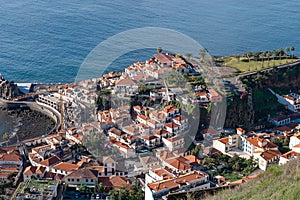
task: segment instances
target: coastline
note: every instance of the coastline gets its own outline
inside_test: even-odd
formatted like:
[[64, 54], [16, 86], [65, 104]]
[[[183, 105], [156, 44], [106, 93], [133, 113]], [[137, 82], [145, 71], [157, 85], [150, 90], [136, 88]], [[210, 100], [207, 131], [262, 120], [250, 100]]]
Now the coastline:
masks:
[[[10, 136], [9, 145], [13, 144], [19, 141], [22, 141], [26, 139], [35, 137], [45, 135], [55, 127], [55, 121], [45, 114], [28, 108], [6, 108], [1, 110], [0, 109], [0, 113], [8, 119], [3, 122], [9, 127], [2, 130], [0, 130], [0, 143], [7, 143], [3, 139], [3, 135], [6, 131]], [[4, 103], [0, 99], [0, 103]]]

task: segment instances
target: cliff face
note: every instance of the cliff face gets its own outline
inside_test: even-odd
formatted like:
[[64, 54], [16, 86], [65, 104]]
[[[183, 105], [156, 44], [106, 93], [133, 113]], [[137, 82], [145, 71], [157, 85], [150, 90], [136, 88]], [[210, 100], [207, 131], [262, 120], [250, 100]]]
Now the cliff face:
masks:
[[227, 114], [224, 126], [227, 127], [243, 127], [247, 129], [249, 129], [254, 123], [254, 112], [253, 105], [252, 96], [253, 95], [249, 94], [248, 95], [240, 96], [235, 96], [228, 100], [228, 103]]
[[17, 86], [14, 82], [10, 82], [6, 80], [2, 79], [2, 81], [0, 78], [0, 97], [3, 98], [8, 99], [12, 99], [20, 94]]
[[295, 91], [300, 91], [300, 65], [296, 65], [291, 67], [283, 68], [275, 68], [269, 71], [261, 72], [247, 76], [246, 76], [241, 79], [243, 83], [247, 89], [247, 94], [243, 95], [237, 95], [228, 100], [227, 116], [225, 123], [225, 127], [234, 127], [241, 126], [247, 129], [253, 128], [255, 126], [265, 122], [269, 114], [274, 114], [278, 111], [282, 111], [281, 105], [277, 101], [275, 97], [273, 98], [272, 94], [267, 91], [267, 88], [271, 88], [278, 91], [282, 91], [289, 92], [290, 90]]

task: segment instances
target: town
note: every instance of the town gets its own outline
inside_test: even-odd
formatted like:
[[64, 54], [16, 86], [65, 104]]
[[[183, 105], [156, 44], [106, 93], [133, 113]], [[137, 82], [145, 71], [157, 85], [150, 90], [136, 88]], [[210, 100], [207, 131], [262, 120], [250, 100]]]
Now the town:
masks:
[[[3, 144], [0, 150], [1, 180], [2, 184], [1, 193], [9, 196], [13, 199], [143, 199], [147, 200], [166, 199], [171, 195], [199, 191], [210, 191], [215, 189], [235, 186], [256, 178], [263, 171], [274, 165], [282, 165], [299, 156], [300, 150], [300, 93], [296, 91], [281, 95], [270, 89], [270, 91], [286, 109], [285, 113], [278, 113], [267, 118], [272, 127], [258, 130], [247, 130], [242, 127], [219, 128], [212, 125], [200, 124], [201, 113], [200, 109], [208, 110], [213, 103], [216, 107], [226, 100], [226, 93], [219, 88], [207, 83], [203, 73], [185, 57], [168, 53], [163, 53], [161, 49], [153, 57], [143, 62], [136, 62], [121, 72], [112, 71], [96, 78], [75, 83], [61, 85], [55, 90], [47, 90], [37, 94], [31, 99], [43, 110], [51, 110], [58, 126], [52, 133], [41, 133], [40, 137], [30, 138], [11, 146]], [[21, 103], [21, 98], [17, 100], [13, 98], [11, 102]], [[6, 81], [1, 77], [2, 83]], [[7, 98], [4, 102], [10, 102]]]

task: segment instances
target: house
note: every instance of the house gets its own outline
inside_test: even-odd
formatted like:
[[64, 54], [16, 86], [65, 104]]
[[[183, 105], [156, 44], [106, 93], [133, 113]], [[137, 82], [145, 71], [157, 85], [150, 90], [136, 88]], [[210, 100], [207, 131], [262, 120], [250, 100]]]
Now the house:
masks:
[[117, 163], [118, 163], [115, 158], [114, 158], [110, 156], [103, 156], [102, 163], [103, 161], [104, 169], [104, 175], [107, 176], [111, 175], [115, 175], [116, 170], [117, 172], [116, 166], [117, 168]]
[[277, 134], [281, 134], [285, 136], [287, 136], [293, 132], [293, 129], [288, 126], [279, 126], [281, 127], [276, 127], [275, 130]]
[[165, 180], [161, 180], [156, 182], [146, 184], [145, 187], [145, 200], [152, 200], [165, 198], [165, 196], [171, 193], [182, 191], [192, 191], [197, 190], [206, 189], [210, 188], [210, 184], [208, 179], [208, 175], [203, 172], [193, 171], [180, 176]]
[[174, 173], [179, 174], [183, 174], [191, 171], [191, 167], [188, 159], [185, 158], [181, 156], [178, 157], [174, 158], [173, 158], [166, 160], [167, 165], [165, 166], [167, 167], [173, 171]]
[[247, 153], [251, 156], [255, 153], [253, 152], [269, 150], [278, 151], [278, 146], [275, 144], [266, 139], [259, 137], [255, 136], [257, 137], [241, 137], [241, 140], [240, 149]]
[[286, 101], [288, 107], [291, 111], [296, 112], [300, 112], [300, 95], [296, 93], [291, 93], [288, 95], [284, 96], [284, 98]]
[[99, 183], [102, 183], [106, 190], [106, 192], [110, 191], [112, 189], [118, 190], [123, 187], [128, 188], [131, 184], [127, 181], [125, 177], [117, 176], [111, 176], [107, 177], [99, 177], [98, 180]]
[[209, 140], [215, 138], [219, 138], [219, 134], [220, 135], [218, 131], [212, 127], [208, 127], [210, 128], [205, 129], [200, 132], [203, 136], [203, 137], [205, 140]]
[[161, 145], [161, 139], [159, 137], [152, 135], [145, 135], [141, 137], [140, 140], [144, 145], [147, 149], [152, 149], [157, 147]]
[[290, 151], [280, 156], [279, 163], [279, 165], [281, 165], [285, 164], [289, 161], [295, 159], [299, 157], [299, 153], [294, 151]]
[[23, 176], [24, 180], [28, 180], [32, 178], [32, 176], [33, 176], [38, 179], [42, 179], [44, 177], [46, 170], [46, 168], [41, 166], [37, 167], [38, 166], [29, 166], [26, 168], [25, 169], [23, 173]]
[[120, 79], [120, 80], [116, 82], [115, 86], [114, 91], [115, 94], [120, 95], [130, 96], [138, 94], [138, 86], [134, 81], [129, 78], [124, 78], [126, 79]]
[[139, 158], [142, 164], [145, 171], [153, 169], [160, 167], [160, 163], [158, 159], [156, 157], [149, 155], [151, 156], [140, 156]]
[[166, 54], [160, 53], [156, 54], [154, 56], [154, 61], [162, 67], [171, 67], [173, 64], [173, 59], [174, 59], [176, 58], [172, 55], [167, 53]]
[[40, 161], [42, 162], [36, 163], [31, 163], [35, 166], [42, 166], [46, 168], [46, 171], [51, 171], [51, 167], [60, 162], [61, 161], [60, 158], [59, 158], [55, 155], [47, 159]]
[[212, 89], [207, 90], [210, 92], [208, 93], [210, 102], [222, 102], [223, 100], [223, 98], [216, 90]]
[[289, 116], [285, 116], [281, 115], [282, 116], [278, 116], [270, 118], [270, 121], [276, 126], [282, 126], [290, 123], [291, 122], [291, 118]]
[[159, 123], [164, 123], [166, 122], [168, 118], [166, 114], [164, 113], [166, 112], [160, 111], [155, 110], [153, 111], [149, 114], [150, 119], [157, 121]]
[[222, 138], [215, 140], [213, 140], [213, 148], [214, 148], [220, 151], [224, 154], [225, 154], [233, 148], [239, 148], [239, 142], [240, 138], [238, 134], [233, 134], [235, 135], [229, 135], [228, 137]]
[[83, 169], [76, 170], [65, 176], [63, 180], [64, 180], [68, 187], [78, 187], [82, 185], [84, 185], [90, 187], [94, 187], [97, 183], [98, 185], [98, 171], [91, 169], [85, 168], [81, 168]]
[[114, 127], [108, 130], [108, 134], [110, 137], [117, 138], [121, 138], [122, 134], [123, 135], [125, 134], [120, 130]]
[[267, 150], [260, 153], [258, 155], [254, 154], [254, 159], [258, 159], [258, 166], [260, 169], [265, 171], [270, 164], [273, 164], [278, 162], [281, 155], [282, 154], [278, 151], [274, 150]]
[[167, 105], [169, 106], [166, 106], [163, 110], [166, 116], [170, 119], [175, 117], [176, 116], [180, 115], [180, 111], [179, 108], [176, 107], [171, 105]]
[[166, 138], [162, 138], [162, 140], [166, 147], [167, 147], [169, 151], [173, 151], [177, 149], [183, 148], [185, 143], [184, 138], [180, 136], [176, 136], [174, 137]]
[[175, 134], [179, 134], [180, 130], [180, 125], [173, 122], [167, 122], [169, 123], [165, 123], [164, 126], [166, 130], [170, 133], [174, 135]]
[[57, 164], [53, 166], [52, 165], [52, 170], [50, 170], [54, 173], [65, 175], [66, 175], [71, 172], [79, 169], [80, 165], [78, 164], [74, 164], [66, 162], [61, 162]]
[[292, 149], [294, 148], [292, 147], [294, 147], [299, 144], [300, 144], [300, 133], [299, 133], [297, 134], [296, 134], [290, 137], [289, 148]]

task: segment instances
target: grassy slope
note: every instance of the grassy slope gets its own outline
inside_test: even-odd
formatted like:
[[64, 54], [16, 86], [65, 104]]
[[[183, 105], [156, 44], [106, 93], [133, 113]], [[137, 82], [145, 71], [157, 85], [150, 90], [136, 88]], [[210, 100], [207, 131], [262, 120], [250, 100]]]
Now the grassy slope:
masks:
[[[245, 72], [249, 72], [249, 68], [248, 59], [243, 57], [239, 59], [241, 60], [239, 61], [233, 57], [229, 57], [226, 59], [224, 59], [226, 63], [226, 66], [229, 66], [234, 68], [238, 70], [243, 73]], [[266, 59], [264, 62], [264, 67], [262, 67], [262, 62], [260, 61], [256, 61], [252, 59], [251, 61], [250, 59], [250, 71], [254, 71], [268, 68], [268, 62]], [[275, 60], [275, 66], [273, 60], [270, 60], [269, 67], [278, 66], [286, 64], [286, 62], [285, 58], [282, 58], [282, 60]], [[291, 63], [297, 61], [297, 59], [288, 59], [288, 63]]]
[[300, 199], [300, 159], [292, 161], [285, 165], [280, 167], [277, 165], [271, 166], [267, 171], [262, 174], [256, 179], [247, 183], [245, 183], [235, 188], [222, 191], [213, 196], [209, 196], [205, 199], [220, 200], [228, 199], [233, 200], [240, 200], [244, 199], [247, 200], [251, 199], [255, 200], [260, 199], [268, 200], [281, 199]]

